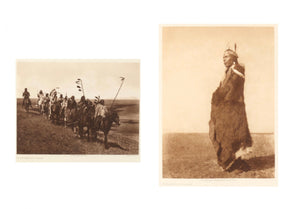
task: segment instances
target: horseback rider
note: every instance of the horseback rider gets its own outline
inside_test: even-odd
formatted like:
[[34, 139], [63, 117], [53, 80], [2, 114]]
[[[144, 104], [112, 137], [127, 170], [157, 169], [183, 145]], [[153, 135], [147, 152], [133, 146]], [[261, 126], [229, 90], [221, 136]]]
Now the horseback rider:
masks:
[[62, 111], [65, 111], [66, 108], [68, 103], [68, 99], [66, 95], [65, 97], [62, 101], [61, 105], [62, 107]]
[[67, 107], [68, 109], [72, 109], [77, 108], [77, 104], [75, 100], [75, 97], [74, 96], [70, 96], [72, 97], [68, 100]]
[[106, 115], [108, 112], [108, 110], [103, 99], [102, 98], [99, 102], [100, 97], [99, 96], [95, 102], [96, 104], [95, 109], [95, 113], [94, 117], [96, 126], [98, 124], [99, 128], [101, 124], [101, 123], [106, 116]]
[[25, 100], [27, 99], [29, 103], [29, 105], [32, 109], [31, 101], [29, 97], [30, 97], [30, 94], [27, 90], [27, 88], [25, 88], [23, 94], [24, 99], [23, 100], [22, 106], [24, 106]]
[[44, 94], [42, 90], [41, 89], [37, 95], [37, 99], [38, 97], [36, 104], [36, 105], [39, 109], [39, 110], [42, 114], [43, 110], [43, 106], [42, 106]]
[[61, 116], [63, 113], [64, 117], [65, 125], [66, 126], [67, 115], [66, 117], [67, 113], [66, 110], [67, 112], [68, 99], [66, 95], [61, 104], [62, 108], [61, 109], [61, 114], [60, 112]]
[[78, 108], [81, 110], [85, 108], [87, 104], [87, 100], [86, 102], [85, 96], [82, 96], [78, 104]]
[[48, 93], [46, 93], [46, 94], [42, 99], [42, 112], [45, 113], [49, 110], [46, 110], [46, 108], [49, 108], [50, 98]]
[[49, 104], [50, 100], [49, 94], [47, 92], [46, 94], [43, 98], [43, 104]]
[[44, 95], [43, 91], [41, 89], [37, 95], [38, 99], [38, 102], [37, 103], [39, 103], [39, 101], [43, 99]]
[[62, 105], [63, 99], [64, 101], [63, 94], [60, 94], [60, 96], [57, 101]]
[[53, 92], [51, 99], [51, 104], [53, 104], [58, 101], [57, 94], [57, 92]]
[[57, 102], [57, 93], [56, 89], [53, 89], [50, 93], [50, 116], [52, 115], [52, 111], [51, 108], [52, 110], [52, 105]]
[[67, 107], [65, 113], [66, 113], [65, 118], [65, 127], [67, 124], [67, 122], [70, 126], [71, 124], [72, 129], [74, 132], [75, 134], [76, 130], [76, 126], [74, 125], [77, 119], [76, 114], [77, 108], [77, 104], [75, 100], [75, 97], [73, 96], [72, 95], [70, 99], [68, 99], [67, 103]]

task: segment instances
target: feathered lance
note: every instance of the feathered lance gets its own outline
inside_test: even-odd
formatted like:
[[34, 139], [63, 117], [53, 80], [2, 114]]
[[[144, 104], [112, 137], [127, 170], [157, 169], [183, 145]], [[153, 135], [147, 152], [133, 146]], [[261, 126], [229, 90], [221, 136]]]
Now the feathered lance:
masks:
[[83, 95], [84, 96], [85, 96], [84, 91], [82, 80], [79, 78], [78, 77], [77, 81], [74, 82], [77, 84], [78, 91], [82, 91]]
[[115, 96], [113, 101], [110, 107], [111, 110], [112, 108], [114, 103], [121, 88], [125, 79], [124, 77], [120, 77], [121, 79], [121, 84], [118, 90], [116, 95]]

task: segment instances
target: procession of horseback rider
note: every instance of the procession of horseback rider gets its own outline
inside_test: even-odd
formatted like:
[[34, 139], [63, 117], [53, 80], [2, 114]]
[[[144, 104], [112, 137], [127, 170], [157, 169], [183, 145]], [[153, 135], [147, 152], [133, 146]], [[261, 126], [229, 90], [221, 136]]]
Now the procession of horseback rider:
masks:
[[[74, 95], [69, 98], [66, 95], [65, 97], [56, 90], [60, 87], [55, 88], [48, 94], [47, 92], [44, 97], [44, 93], [41, 89], [37, 95], [38, 101], [39, 111], [45, 115], [55, 124], [60, 124], [63, 120], [65, 127], [70, 126], [76, 135], [83, 137], [85, 133], [87, 133], [89, 142], [90, 133], [94, 135], [94, 139], [97, 139], [97, 131], [102, 131], [104, 134], [104, 140], [105, 148], [108, 148], [107, 137], [108, 134], [111, 129], [113, 123], [120, 125], [119, 121], [119, 117], [116, 111], [112, 108], [115, 100], [122, 86], [124, 79], [125, 78], [121, 77], [122, 82], [114, 99], [111, 104], [109, 110], [105, 105], [105, 101], [98, 96], [97, 95], [94, 103], [90, 100], [85, 98], [82, 80], [78, 79], [76, 82], [78, 91], [82, 91], [83, 95], [78, 103], [76, 101]], [[23, 106], [26, 104], [32, 107], [31, 102], [29, 98], [30, 94], [26, 87], [23, 93]], [[85, 127], [86, 129], [84, 134]]]
[[[93, 107], [94, 108], [94, 112], [92, 116], [93, 121], [94, 119], [95, 129], [99, 129], [101, 125], [101, 123], [106, 116], [108, 112], [108, 108], [105, 105], [105, 101], [98, 96], [95, 97], [94, 103], [89, 100], [86, 100], [85, 96], [82, 96], [79, 102], [77, 103], [74, 96], [70, 96], [69, 100], [67, 96], [63, 97], [62, 93], [58, 98], [56, 89], [54, 89], [50, 92], [50, 96], [47, 92], [45, 95], [41, 89], [37, 95], [38, 98], [37, 103], [39, 107], [39, 111], [42, 113], [49, 113], [49, 118], [51, 118], [51, 114], [53, 114], [53, 112], [51, 112], [52, 107], [55, 103], [59, 103], [61, 107], [59, 112], [65, 122], [67, 121], [68, 110], [69, 112], [69, 116], [71, 110], [75, 110], [79, 112], [81, 114], [85, 108], [89, 107]], [[26, 87], [25, 90], [23, 94], [23, 98], [24, 97], [22, 106], [24, 106], [24, 102], [27, 98], [31, 107], [30, 94]]]

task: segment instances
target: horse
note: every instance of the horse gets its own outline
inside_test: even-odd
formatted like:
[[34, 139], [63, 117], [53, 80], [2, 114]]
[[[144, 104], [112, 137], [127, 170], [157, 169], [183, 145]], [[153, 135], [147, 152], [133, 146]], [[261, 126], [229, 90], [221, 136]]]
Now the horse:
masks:
[[49, 116], [49, 102], [45, 102], [45, 100], [42, 104], [42, 109], [41, 107], [42, 111], [42, 113], [45, 117], [46, 115], [47, 120]]
[[29, 108], [30, 104], [29, 98], [24, 98], [23, 105], [22, 105], [25, 109], [26, 112], [29, 112]]
[[67, 114], [67, 108], [65, 107], [61, 107], [60, 114], [60, 118], [64, 121], [64, 125], [66, 128], [67, 118], [66, 120]]
[[108, 134], [111, 129], [111, 128], [114, 122], [118, 127], [120, 125], [120, 121], [118, 113], [114, 110], [109, 110], [104, 118], [101, 119], [100, 122], [97, 122], [97, 117], [95, 120], [95, 124], [96, 130], [99, 130], [103, 132], [104, 134], [104, 141], [105, 149], [108, 149]]
[[68, 106], [67, 108], [66, 106], [65, 117], [65, 127], [70, 126], [71, 126], [71, 128], [74, 134], [76, 134], [76, 129], [78, 122], [78, 115], [76, 106]]
[[83, 130], [84, 127], [87, 127], [87, 131], [86, 132], [88, 135], [88, 141], [90, 141], [90, 130], [93, 134], [95, 132], [93, 128], [94, 128], [94, 121], [93, 117], [95, 113], [95, 108], [90, 101], [87, 104], [78, 109], [77, 116], [78, 124], [78, 131], [80, 138], [82, 138], [84, 133]]
[[53, 123], [56, 124], [59, 122], [60, 118], [60, 112], [61, 104], [58, 102], [54, 102], [51, 106], [51, 115], [50, 117]]
[[42, 114], [43, 112], [43, 98], [41, 97], [39, 97], [37, 101], [37, 105], [40, 113]]

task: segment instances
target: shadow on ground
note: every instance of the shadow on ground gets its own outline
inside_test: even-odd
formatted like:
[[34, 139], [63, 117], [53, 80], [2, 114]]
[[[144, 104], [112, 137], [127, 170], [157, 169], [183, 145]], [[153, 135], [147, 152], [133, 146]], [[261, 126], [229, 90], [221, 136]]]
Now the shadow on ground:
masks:
[[252, 171], [256, 171], [268, 169], [276, 167], [275, 166], [275, 155], [267, 155], [269, 156], [265, 156], [255, 157], [244, 161], [249, 165], [251, 169], [250, 170]]
[[107, 143], [108, 149], [111, 148], [111, 147], [120, 149], [125, 151], [129, 151], [129, 150], [124, 148], [117, 143], [111, 142], [109, 142]]

